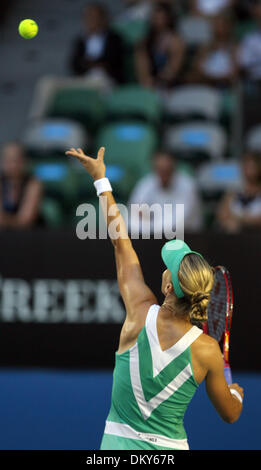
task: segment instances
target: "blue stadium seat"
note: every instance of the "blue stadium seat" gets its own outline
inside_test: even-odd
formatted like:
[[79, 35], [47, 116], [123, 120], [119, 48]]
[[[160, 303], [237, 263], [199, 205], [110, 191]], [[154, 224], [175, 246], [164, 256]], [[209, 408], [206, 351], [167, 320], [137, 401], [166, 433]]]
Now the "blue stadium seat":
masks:
[[209, 198], [215, 197], [227, 191], [234, 190], [239, 190], [242, 186], [242, 178], [240, 164], [237, 160], [232, 159], [228, 159], [223, 161], [217, 162], [212, 162], [204, 164], [198, 169], [196, 176], [198, 187], [204, 197]]

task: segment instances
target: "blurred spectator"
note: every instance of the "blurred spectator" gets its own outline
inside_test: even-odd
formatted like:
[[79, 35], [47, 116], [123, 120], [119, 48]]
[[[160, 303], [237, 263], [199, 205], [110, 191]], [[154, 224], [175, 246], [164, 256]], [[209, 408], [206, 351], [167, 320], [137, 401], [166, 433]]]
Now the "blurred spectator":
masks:
[[147, 20], [151, 11], [152, 4], [152, 0], [125, 0], [124, 3], [125, 3], [125, 7], [118, 17], [118, 20], [126, 21]]
[[16, 142], [10, 142], [3, 147], [1, 154], [0, 198], [0, 228], [25, 228], [43, 224], [39, 211], [42, 198], [42, 186], [39, 181], [29, 175], [26, 164], [26, 159], [23, 147]]
[[117, 19], [124, 21], [134, 21], [138, 20], [147, 21], [151, 13], [153, 6], [153, 4], [159, 2], [163, 3], [176, 4], [176, 2], [172, 0], [125, 0], [124, 2], [126, 6]]
[[251, 9], [254, 19], [256, 23], [254, 30], [246, 34], [243, 38], [239, 46], [238, 57], [239, 64], [243, 72], [248, 79], [255, 81], [261, 81], [261, 0], [255, 0], [253, 4]]
[[167, 3], [157, 2], [154, 7], [151, 16], [149, 30], [145, 39], [137, 47], [135, 55], [137, 78], [142, 85], [150, 87], [168, 87], [174, 85], [178, 80], [183, 64], [185, 52], [185, 46], [183, 41], [179, 35], [175, 32], [175, 19], [173, 13], [172, 6]]
[[261, 154], [250, 152], [246, 152], [242, 164], [243, 187], [241, 191], [237, 193], [230, 192], [225, 195], [219, 206], [217, 214], [217, 220], [220, 227], [227, 232], [236, 232], [247, 227], [247, 228], [261, 226]]
[[184, 14], [179, 18], [178, 27], [179, 32], [184, 39], [187, 46], [189, 46], [189, 53], [192, 49], [193, 52], [199, 45], [203, 45], [209, 43], [212, 39], [212, 26], [211, 22], [209, 18], [202, 15], [195, 6], [195, 0], [190, 0], [186, 14]]
[[202, 15], [209, 17], [218, 15], [222, 13], [231, 7], [232, 7], [235, 2], [235, 0], [192, 0], [193, 6], [194, 11], [197, 12], [196, 11]]
[[237, 58], [236, 45], [233, 40], [232, 31], [232, 22], [228, 16], [218, 16], [213, 19], [213, 38], [209, 45], [201, 47], [196, 54], [193, 64], [192, 69], [189, 74], [189, 80], [216, 86], [228, 86], [233, 84], [238, 75]]
[[[177, 163], [175, 157], [166, 151], [160, 150], [154, 155], [153, 164], [153, 172], [141, 179], [133, 190], [129, 200], [129, 204], [147, 204], [150, 206], [157, 203], [161, 206], [162, 214], [164, 214], [164, 204], [172, 204], [172, 217], [168, 217], [167, 220], [160, 218], [156, 218], [154, 222], [150, 218], [142, 217], [143, 228], [146, 227], [149, 233], [154, 225], [154, 235], [158, 233], [161, 234], [163, 229], [163, 225], [169, 230], [175, 229], [175, 221], [178, 225], [178, 213], [176, 218], [176, 204], [184, 204], [184, 229], [190, 231], [198, 231], [202, 225], [202, 220], [201, 205], [195, 183], [192, 177], [177, 168]], [[141, 223], [140, 216], [131, 218], [131, 228], [133, 233], [141, 233]]]
[[95, 74], [99, 77], [103, 75], [105, 80], [108, 79], [114, 82], [122, 82], [124, 78], [123, 73], [123, 47], [121, 38], [114, 32], [110, 29], [107, 11], [102, 5], [93, 3], [87, 5], [84, 9], [83, 14], [84, 34], [76, 39], [73, 49], [71, 60], [71, 69], [75, 75], [85, 75], [89, 76]]

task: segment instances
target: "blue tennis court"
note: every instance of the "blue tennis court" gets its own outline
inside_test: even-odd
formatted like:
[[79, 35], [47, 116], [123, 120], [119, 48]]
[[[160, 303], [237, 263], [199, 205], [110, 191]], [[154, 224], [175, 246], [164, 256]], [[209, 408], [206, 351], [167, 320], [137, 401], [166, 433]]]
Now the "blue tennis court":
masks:
[[[0, 374], [0, 449], [84, 449], [93, 450], [98, 449], [103, 431], [104, 422], [110, 405], [110, 399], [112, 380], [112, 373], [108, 371], [79, 371], [75, 372], [42, 370], [18, 370], [1, 369]], [[193, 400], [185, 418], [185, 422], [191, 449], [261, 449], [260, 436], [261, 408], [256, 406], [259, 402], [261, 386], [261, 374], [234, 373], [234, 380], [244, 387], [245, 395], [244, 408], [239, 421], [231, 425], [222, 422], [206, 397], [204, 385], [200, 387]]]

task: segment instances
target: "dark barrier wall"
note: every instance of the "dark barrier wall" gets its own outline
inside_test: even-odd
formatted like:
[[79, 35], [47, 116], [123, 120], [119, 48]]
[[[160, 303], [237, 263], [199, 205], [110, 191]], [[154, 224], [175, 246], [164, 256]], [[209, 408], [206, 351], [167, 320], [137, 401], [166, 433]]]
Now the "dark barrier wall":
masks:
[[0, 24], [4, 22], [5, 19], [9, 9], [12, 8], [12, 7], [15, 2], [14, 0], [1, 0], [0, 18]]
[[[124, 318], [124, 312], [115, 277], [116, 271], [111, 243], [107, 240], [78, 240], [74, 232], [51, 232], [34, 231], [30, 232], [1, 232], [0, 237], [1, 248], [0, 259], [0, 366], [32, 366], [86, 368], [111, 368], [114, 364], [114, 353], [117, 348], [121, 325]], [[261, 364], [259, 348], [261, 325], [260, 304], [261, 266], [260, 233], [229, 236], [215, 233], [187, 236], [186, 241], [195, 250], [203, 253], [212, 265], [223, 264], [230, 270], [234, 289], [234, 299], [235, 303], [231, 337], [231, 363], [233, 368], [244, 370], [252, 369], [261, 370]], [[135, 240], [134, 244], [141, 261], [145, 279], [158, 297], [158, 301], [162, 303], [162, 296], [160, 292], [161, 274], [164, 268], [160, 255], [163, 242], [159, 240]]]

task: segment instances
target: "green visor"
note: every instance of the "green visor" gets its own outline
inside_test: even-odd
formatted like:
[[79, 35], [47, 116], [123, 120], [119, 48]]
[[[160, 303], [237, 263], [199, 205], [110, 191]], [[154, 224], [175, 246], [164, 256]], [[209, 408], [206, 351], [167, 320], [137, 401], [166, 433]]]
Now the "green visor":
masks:
[[164, 263], [171, 273], [172, 281], [174, 290], [177, 297], [181, 299], [185, 295], [180, 286], [178, 278], [178, 273], [181, 262], [186, 255], [191, 254], [196, 254], [202, 256], [201, 254], [191, 250], [185, 242], [181, 240], [172, 240], [164, 244], [162, 248], [161, 255]]

